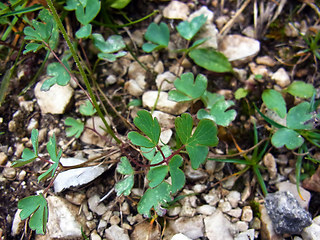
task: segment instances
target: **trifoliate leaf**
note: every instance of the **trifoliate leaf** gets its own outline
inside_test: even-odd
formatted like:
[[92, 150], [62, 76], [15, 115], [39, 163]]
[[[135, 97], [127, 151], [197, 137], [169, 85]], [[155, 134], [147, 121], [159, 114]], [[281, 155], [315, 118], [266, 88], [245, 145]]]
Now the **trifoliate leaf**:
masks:
[[190, 73], [185, 73], [181, 75], [181, 78], [177, 78], [174, 82], [174, 86], [175, 86], [177, 90], [171, 90], [169, 93], [169, 99], [178, 102], [187, 101], [191, 101], [201, 97], [205, 91], [207, 87], [207, 79], [204, 75], [200, 74], [198, 74], [194, 82], [194, 77], [193, 73], [188, 72]]
[[101, 4], [99, 0], [90, 0], [90, 4], [86, 4], [86, 6], [81, 5], [77, 5], [76, 10], [76, 15], [77, 19], [81, 24], [86, 25], [90, 23], [98, 14], [100, 10]]
[[198, 48], [189, 52], [189, 55], [197, 65], [206, 69], [210, 71], [221, 73], [228, 72], [232, 72], [233, 70], [231, 65], [227, 58], [221, 53], [216, 51], [212, 49], [204, 48]]
[[111, 36], [105, 41], [103, 36], [100, 34], [94, 33], [96, 34], [92, 34], [93, 40], [94, 40], [94, 44], [101, 52], [106, 53], [113, 53], [125, 48], [125, 44], [123, 40], [122, 36], [118, 35], [113, 35]]
[[216, 124], [227, 127], [236, 117], [236, 111], [232, 109], [233, 110], [226, 110], [230, 107], [234, 105], [234, 102], [230, 100], [228, 101], [222, 100], [224, 101], [219, 101], [213, 105], [210, 111], [210, 114], [213, 118], [213, 120]]
[[92, 103], [88, 100], [86, 100], [86, 102], [84, 104], [80, 105], [79, 110], [80, 113], [85, 116], [91, 116], [95, 114], [96, 113], [96, 109], [93, 107]]
[[39, 195], [35, 196], [30, 196], [23, 199], [19, 200], [18, 204], [18, 208], [22, 210], [20, 213], [20, 217], [22, 221], [30, 216], [31, 216], [29, 223], [29, 226], [31, 229], [36, 231], [36, 234], [44, 234], [46, 231], [46, 225], [48, 217], [48, 209], [47, 202], [43, 195]]
[[168, 202], [172, 200], [172, 199], [170, 195], [171, 187], [168, 183], [164, 182], [161, 183], [161, 184], [154, 188], [150, 188], [145, 192], [140, 201], [138, 204], [138, 208], [137, 208], [139, 213], [144, 215], [148, 217], [151, 217], [150, 211], [153, 207], [159, 216], [163, 216], [165, 213], [164, 209], [160, 206]]
[[150, 187], [153, 188], [159, 185], [165, 178], [169, 170], [169, 167], [166, 165], [159, 165], [161, 166], [152, 167], [149, 171], [147, 175], [147, 179], [150, 181], [149, 184]]
[[313, 85], [312, 84], [308, 84], [302, 81], [294, 81], [293, 83], [289, 85], [289, 87], [285, 90], [288, 92], [292, 95], [297, 97], [304, 98], [311, 98], [313, 95], [315, 91], [315, 89]]
[[275, 112], [282, 118], [284, 118], [285, 117], [287, 112], [286, 108], [286, 104], [282, 96], [278, 91], [271, 89], [266, 89], [268, 90], [264, 90], [262, 95], [262, 99], [264, 103], [267, 107]]
[[152, 42], [152, 44], [148, 43], [145, 43], [142, 47], [142, 49], [146, 52], [150, 52], [154, 50], [159, 50], [159, 49], [167, 47], [169, 43], [170, 35], [169, 29], [167, 25], [166, 24], [162, 22], [158, 25], [157, 24], [153, 22], [148, 26], [146, 34], [144, 36], [145, 39], [151, 42]]
[[206, 21], [207, 18], [202, 14], [203, 15], [198, 16], [193, 18], [190, 22], [186, 21], [181, 22], [177, 27], [177, 29], [180, 35], [187, 40], [191, 40], [196, 34], [200, 29]]
[[306, 102], [303, 102], [298, 105], [290, 109], [287, 115], [287, 119], [286, 117], [287, 123], [287, 127], [293, 129], [297, 129], [310, 130], [314, 127], [313, 126], [312, 122], [308, 123], [313, 117], [313, 114], [310, 113], [310, 103]]
[[219, 94], [213, 93], [206, 91], [205, 91], [203, 95], [201, 97], [202, 102], [204, 103], [207, 109], [211, 109], [213, 106], [215, 104], [220, 101], [224, 101], [224, 96]]
[[134, 171], [128, 159], [126, 158], [128, 157], [121, 157], [120, 162], [118, 164], [116, 169], [117, 171], [118, 172], [124, 175], [130, 175], [134, 174]]
[[134, 184], [134, 171], [130, 163], [126, 157], [121, 157], [120, 163], [119, 161], [116, 171], [124, 175], [129, 175], [115, 184], [115, 190], [117, 194], [117, 196], [120, 196], [122, 194], [126, 196], [128, 196], [129, 195]]
[[304, 139], [300, 134], [293, 130], [288, 128], [280, 128], [282, 129], [278, 129], [277, 132], [274, 133], [271, 139], [271, 144], [277, 148], [280, 148], [284, 146], [285, 145], [288, 149], [292, 150], [297, 148], [301, 146], [304, 142]]
[[84, 123], [81, 122], [81, 120], [77, 120], [71, 117], [67, 117], [65, 121], [65, 125], [66, 125], [71, 127], [66, 128], [66, 133], [67, 137], [75, 136], [73, 137], [78, 138], [79, 138], [84, 129]]

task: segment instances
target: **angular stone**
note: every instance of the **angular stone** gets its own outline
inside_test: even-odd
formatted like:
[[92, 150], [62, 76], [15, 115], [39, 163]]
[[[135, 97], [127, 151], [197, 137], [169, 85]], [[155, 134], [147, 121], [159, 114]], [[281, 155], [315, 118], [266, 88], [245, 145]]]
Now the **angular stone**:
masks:
[[319, 240], [320, 238], [320, 226], [314, 222], [308, 227], [307, 227], [302, 231], [301, 236], [302, 236], [304, 240]]
[[151, 224], [147, 221], [144, 221], [140, 223], [135, 225], [132, 234], [130, 235], [130, 239], [133, 240], [157, 239], [161, 239], [161, 230], [160, 225], [156, 223], [157, 224], [149, 225]]
[[119, 225], [112, 225], [112, 226], [107, 229], [106, 229], [105, 233], [105, 237], [110, 240], [120, 240], [118, 239], [125, 240], [130, 240], [130, 239], [126, 231], [118, 226]]
[[102, 203], [100, 203], [100, 197], [96, 194], [94, 195], [88, 199], [88, 205], [90, 210], [99, 215], [102, 215], [107, 212], [108, 208]]
[[168, 71], [165, 72], [157, 75], [157, 76], [155, 81], [158, 89], [160, 89], [160, 86], [162, 91], [166, 91], [170, 90], [174, 88], [174, 84], [173, 83], [177, 77], [172, 73]]
[[188, 15], [189, 15], [189, 10], [188, 5], [182, 2], [178, 1], [171, 1], [169, 5], [163, 9], [163, 15], [165, 18], [172, 19], [179, 19], [186, 20]]
[[283, 88], [287, 87], [291, 82], [290, 81], [290, 77], [284, 68], [279, 68], [281, 69], [278, 69], [274, 74], [273, 73], [271, 78], [276, 82], [276, 84]]
[[305, 210], [300, 206], [298, 202], [290, 192], [277, 192], [275, 193], [268, 194], [265, 200], [265, 205], [269, 215], [273, 223], [274, 227], [276, 233], [281, 234], [286, 234], [284, 233], [293, 234], [299, 234], [307, 226], [311, 225], [312, 221], [311, 214]]
[[200, 215], [194, 217], [188, 218], [190, 217], [181, 217], [174, 221], [174, 225], [171, 227], [175, 229], [175, 231], [183, 234], [188, 237], [192, 239], [196, 239], [204, 236], [204, 228], [203, 217]]
[[224, 217], [223, 213], [219, 210], [218, 209], [215, 213], [210, 216], [204, 218], [205, 229], [206, 237], [210, 240], [233, 240], [233, 237], [231, 233], [233, 228], [232, 224]]

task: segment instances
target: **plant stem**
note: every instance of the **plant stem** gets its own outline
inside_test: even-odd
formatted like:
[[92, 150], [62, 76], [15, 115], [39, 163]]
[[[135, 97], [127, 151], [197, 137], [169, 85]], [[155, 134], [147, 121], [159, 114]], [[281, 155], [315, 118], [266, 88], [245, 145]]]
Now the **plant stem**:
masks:
[[97, 111], [98, 114], [101, 119], [106, 127], [107, 131], [115, 140], [119, 145], [122, 141], [117, 137], [107, 122], [97, 102], [91, 87], [88, 79], [82, 67], [78, 56], [74, 48], [68, 35], [67, 34], [65, 29], [59, 17], [53, 4], [52, 0], [46, 0], [47, 3], [52, 13], [56, 23], [57, 23], [62, 34], [70, 50], [82, 77], [85, 85], [87, 89], [89, 95], [92, 101], [93, 105]]

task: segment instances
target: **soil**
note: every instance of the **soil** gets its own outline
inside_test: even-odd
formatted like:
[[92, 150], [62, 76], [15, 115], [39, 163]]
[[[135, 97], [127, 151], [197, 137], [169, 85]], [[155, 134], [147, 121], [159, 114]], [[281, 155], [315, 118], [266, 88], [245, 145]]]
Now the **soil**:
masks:
[[[37, 102], [33, 91], [35, 83], [28, 85], [44, 59], [45, 51], [21, 55], [16, 73], [10, 82], [5, 99], [1, 104], [0, 110], [1, 116], [0, 133], [0, 152], [5, 152], [9, 163], [21, 157], [15, 155], [21, 144], [25, 147], [32, 147], [29, 140], [30, 134], [27, 129], [27, 124], [32, 117], [39, 122], [38, 129], [47, 129], [45, 140], [40, 145], [40, 151], [45, 152], [46, 144], [49, 134], [56, 132], [57, 142], [69, 143], [70, 138], [66, 138], [64, 120], [68, 117], [85, 118], [79, 114], [77, 101], [85, 99], [85, 95], [78, 88], [73, 100], [65, 114], [58, 115], [42, 114]], [[319, 64], [310, 53], [293, 56], [307, 47], [301, 36], [291, 37], [284, 34], [284, 28], [288, 22], [295, 22], [310, 28], [317, 25], [319, 32], [319, 22], [320, 16], [306, 3], [311, 1], [287, 1], [278, 18], [270, 24], [264, 23], [260, 28], [258, 39], [261, 45], [261, 49], [258, 56], [267, 56], [278, 60], [276, 67], [271, 67], [270, 71], [275, 72], [280, 66], [284, 67], [291, 76], [292, 80], [299, 79], [311, 84], [318, 89], [320, 84]], [[208, 90], [215, 92], [222, 90], [230, 90], [232, 96], [239, 87], [247, 87], [251, 90], [245, 101], [235, 101], [234, 109], [238, 112], [237, 117], [230, 127], [218, 129], [220, 142], [217, 148], [224, 152], [236, 152], [236, 147], [231, 135], [242, 149], [249, 149], [252, 145], [252, 126], [250, 122], [250, 115], [254, 115], [258, 118], [259, 140], [269, 136], [268, 125], [255, 114], [253, 109], [248, 109], [246, 102], [254, 102], [258, 107], [262, 105], [261, 94], [264, 89], [274, 88], [275, 83], [269, 79], [265, 79], [257, 84], [248, 87], [248, 82], [241, 82], [235, 75], [214, 73], [194, 65], [188, 70], [206, 75], [209, 81]], [[17, 208], [17, 201], [47, 187], [49, 180], [38, 183], [37, 178], [39, 174], [46, 166], [39, 162], [17, 169], [16, 177], [12, 179], [5, 178], [0, 172], [0, 235], [0, 239], [27, 239], [27, 236], [19, 236], [15, 238], [11, 236], [11, 227]], [[126, 74], [115, 85], [105, 86], [105, 69], [111, 68], [112, 63], [100, 63], [95, 76], [98, 84], [106, 94], [113, 106], [119, 113], [132, 124], [133, 120], [127, 105], [133, 98], [124, 90], [124, 84], [128, 79]], [[242, 1], [218, 1], [201, 0], [197, 1], [181, 1], [188, 4], [194, 11], [205, 5], [214, 12], [214, 21], [221, 16], [231, 16], [239, 10]], [[123, 11], [129, 19], [139, 19], [155, 10], [161, 11], [168, 5], [169, 1], [134, 0]], [[23, 40], [23, 36], [11, 47], [15, 34], [13, 33], [5, 43], [0, 42], [0, 80], [14, 64], [15, 58]], [[253, 25], [253, 0], [242, 13], [239, 21], [232, 26], [229, 34], [240, 34], [246, 27]], [[152, 17], [124, 29], [120, 28], [116, 31], [125, 38], [130, 39], [128, 35], [136, 30], [146, 31], [149, 24], [157, 18], [157, 14]], [[115, 182], [114, 174], [115, 166], [97, 179], [81, 188], [83, 190], [99, 185], [109, 186]], [[113, 118], [113, 127], [119, 135], [125, 136], [131, 130], [119, 117], [104, 100], [107, 110]], [[74, 156], [81, 150], [99, 148], [93, 145], [86, 145], [77, 138], [64, 152], [64, 156]], [[313, 217], [319, 215], [320, 194], [311, 190], [312, 195], [309, 210]], [[164, 69], [169, 69], [177, 60], [168, 58], [167, 51], [154, 54], [164, 63]], [[74, 33], [79, 26], [75, 19], [74, 14], [70, 12], [67, 17], [69, 29]], [[275, 156], [282, 154], [287, 155], [289, 160], [295, 156], [287, 149], [276, 149], [270, 147], [269, 151]], [[89, 40], [85, 40], [79, 43], [79, 50], [84, 58], [86, 57], [81, 49], [90, 51], [93, 43]], [[117, 11], [108, 12], [115, 23], [126, 23], [125, 18]], [[29, 112], [20, 107], [21, 101], [34, 101], [33, 111]], [[147, 80], [148, 86], [146, 90], [156, 89], [154, 81], [155, 74], [149, 72]], [[237, 170], [233, 164], [227, 164], [223, 170], [226, 176], [234, 174]], [[197, 110], [202, 107], [200, 102], [196, 102], [188, 111], [192, 114], [196, 114]], [[86, 52], [91, 67], [95, 64], [96, 57], [94, 53]], [[65, 51], [66, 47], [61, 38], [57, 51], [60, 55]], [[181, 21], [162, 18], [170, 26], [175, 26]], [[93, 32], [113, 31], [103, 27], [94, 26]], [[239, 180], [235, 186], [240, 193], [244, 188], [243, 181]], [[295, 102], [293, 97], [287, 96], [287, 106], [293, 106]], [[136, 156], [135, 150], [131, 148], [125, 148], [126, 154]], [[252, 187], [251, 197], [259, 195], [258, 187]], [[210, 182], [205, 182], [209, 188], [219, 182], [216, 179]], [[275, 185], [266, 183], [270, 192], [276, 191]], [[15, 129], [10, 131], [9, 124], [13, 119], [15, 123]], [[25, 177], [21, 180], [18, 175], [23, 169], [26, 173]], [[312, 154], [316, 154], [318, 149], [309, 145]], [[104, 194], [112, 188], [106, 186], [100, 194]], [[142, 50], [134, 51], [137, 56], [145, 54]], [[0, 25], [1, 35], [8, 25]], [[186, 188], [193, 186], [193, 182], [186, 182]], [[44, 70], [37, 82], [46, 75]], [[240, 67], [249, 71], [249, 65]], [[7, 167], [5, 162], [1, 167], [0, 171]], [[32, 239], [29, 229], [26, 234]], [[98, 15], [97, 19], [102, 21], [102, 16]], [[115, 193], [108, 198], [115, 199]], [[135, 202], [135, 198], [126, 200]], [[132, 206], [131, 211], [138, 211]], [[55, 61], [52, 57], [49, 62]], [[19, 111], [18, 116], [13, 117]]]

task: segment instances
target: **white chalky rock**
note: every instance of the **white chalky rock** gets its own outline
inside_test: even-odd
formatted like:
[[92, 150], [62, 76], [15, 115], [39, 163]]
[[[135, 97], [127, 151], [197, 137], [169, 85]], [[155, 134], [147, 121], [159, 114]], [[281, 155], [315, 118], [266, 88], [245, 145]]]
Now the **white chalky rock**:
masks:
[[105, 233], [105, 237], [108, 239], [113, 240], [130, 240], [128, 233], [123, 229], [121, 228], [117, 225], [112, 225], [112, 226], [107, 229], [106, 229]]
[[240, 35], [235, 34], [233, 35], [229, 35], [225, 36], [221, 43], [219, 47], [219, 50], [235, 65], [241, 65], [241, 64], [249, 62], [252, 58], [256, 56], [260, 50], [260, 42], [252, 38], [245, 37]]
[[188, 237], [181, 233], [177, 233], [179, 234], [175, 234], [171, 239], [172, 240], [190, 240], [192, 239]]
[[204, 236], [204, 228], [203, 217], [202, 215], [198, 215], [194, 217], [181, 217], [174, 221], [174, 223], [172, 227], [176, 232], [179, 232], [192, 239], [196, 239]]
[[157, 118], [161, 128], [173, 128], [175, 123], [175, 116], [165, 113], [164, 113], [160, 111], [154, 111], [152, 115], [153, 117]]
[[218, 209], [215, 213], [210, 216], [205, 217], [204, 220], [206, 237], [210, 240], [233, 240], [233, 237], [231, 233], [233, 231], [233, 227], [231, 223], [224, 217], [223, 213], [219, 210]]
[[169, 5], [163, 9], [163, 15], [165, 18], [172, 19], [179, 19], [186, 20], [188, 15], [189, 15], [189, 9], [187, 5], [187, 4], [184, 3], [179, 1], [171, 1]]
[[[156, 107], [156, 109], [164, 112], [176, 115], [179, 115], [183, 113], [189, 108], [191, 103], [180, 103], [168, 100], [168, 93], [164, 92], [160, 92], [159, 98]], [[158, 95], [158, 91], [147, 91], [142, 95], [142, 99], [143, 107], [147, 107], [150, 109], [152, 109], [156, 101]]]
[[133, 96], [138, 97], [142, 95], [144, 91], [137, 82], [136, 80], [132, 79], [131, 79], [125, 83], [124, 88], [129, 94]]
[[281, 69], [278, 69], [274, 74], [273, 73], [271, 78], [276, 82], [276, 84], [283, 88], [287, 87], [290, 83], [290, 78], [288, 74], [284, 68], [279, 68]]
[[164, 73], [157, 75], [155, 82], [156, 81], [157, 88], [160, 89], [160, 86], [162, 91], [167, 91], [172, 89], [173, 88], [174, 88], [173, 82], [177, 79], [176, 75], [168, 71], [164, 72]]
[[40, 107], [42, 114], [48, 113], [55, 114], [63, 114], [71, 99], [73, 95], [74, 91], [72, 87], [70, 85], [62, 86], [56, 84], [51, 87], [49, 91], [41, 91], [40, 89], [44, 81], [40, 81], [36, 86], [34, 90], [36, 98], [37, 98], [37, 102]]
[[209, 24], [213, 22], [214, 13], [205, 6], [202, 6], [200, 9], [194, 12], [193, 12], [188, 18], [189, 23], [192, 19], [201, 15], [204, 15], [207, 19], [206, 18], [206, 23]]

